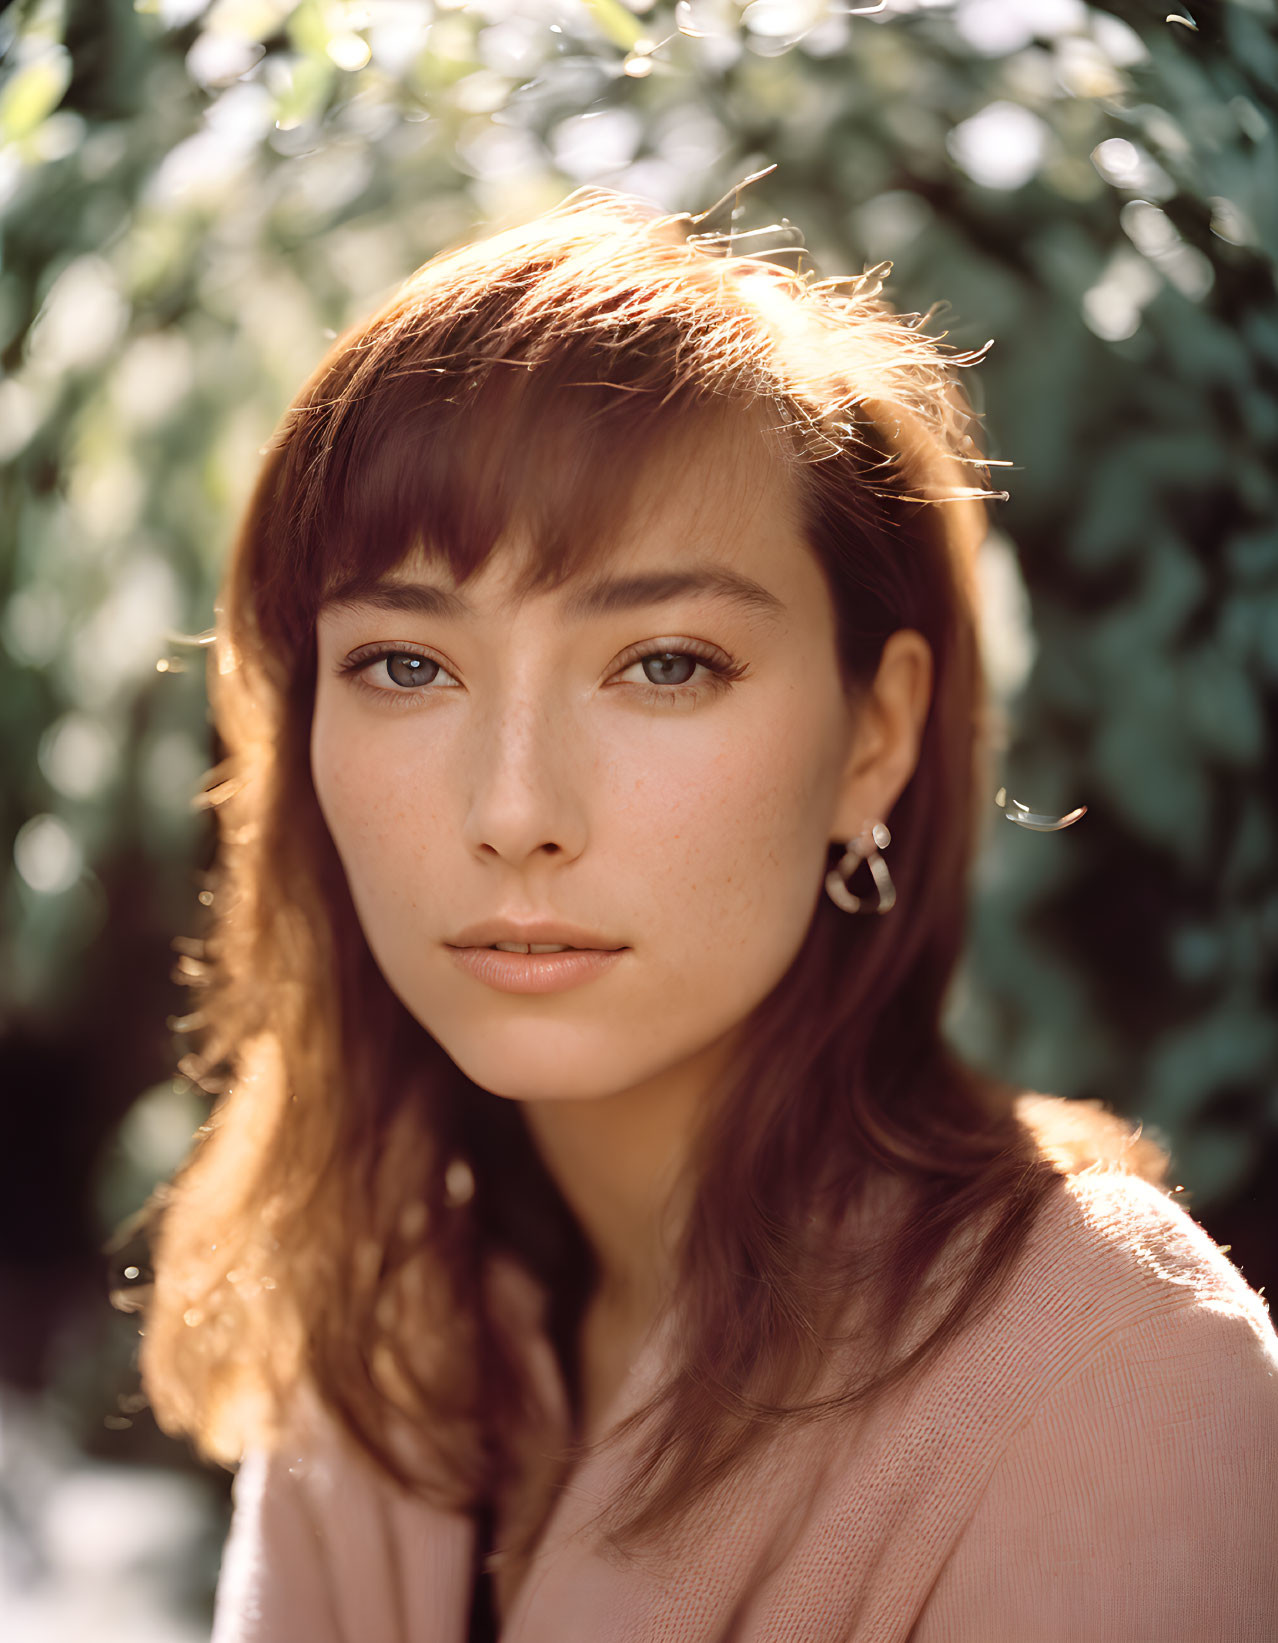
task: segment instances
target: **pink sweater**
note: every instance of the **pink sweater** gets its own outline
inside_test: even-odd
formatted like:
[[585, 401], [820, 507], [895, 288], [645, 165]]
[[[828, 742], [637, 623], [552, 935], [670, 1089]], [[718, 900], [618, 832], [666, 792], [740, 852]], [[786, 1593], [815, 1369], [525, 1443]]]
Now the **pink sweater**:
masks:
[[[858, 1429], [809, 1426], [731, 1484], [677, 1554], [616, 1563], [590, 1542], [589, 1522], [622, 1461], [605, 1450], [587, 1459], [563, 1490], [502, 1632], [503, 1643], [1141, 1643], [1273, 1643], [1278, 1637], [1278, 1343], [1265, 1304], [1211, 1239], [1161, 1188], [1100, 1166], [1063, 1179], [1051, 1195], [998, 1307]], [[247, 1456], [236, 1477], [234, 1517], [219, 1584], [213, 1643], [466, 1643], [475, 1530], [469, 1517], [430, 1508], [384, 1481], [322, 1417], [290, 1448]], [[532, 1280], [512, 1263], [497, 1277], [543, 1393], [547, 1433], [566, 1432], [567, 1404]], [[631, 1409], [660, 1372], [672, 1344], [661, 1329], [650, 1336], [612, 1410]]]

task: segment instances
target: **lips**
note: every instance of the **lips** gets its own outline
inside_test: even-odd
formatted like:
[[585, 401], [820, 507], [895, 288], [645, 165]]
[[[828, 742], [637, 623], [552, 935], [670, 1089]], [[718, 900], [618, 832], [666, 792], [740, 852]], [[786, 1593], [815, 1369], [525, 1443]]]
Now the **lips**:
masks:
[[446, 945], [455, 948], [492, 948], [498, 943], [509, 943], [530, 946], [551, 946], [572, 948], [576, 950], [612, 952], [622, 950], [625, 944], [598, 932], [555, 920], [523, 920], [499, 919], [479, 922], [468, 926], [447, 941]]
[[622, 962], [626, 949], [583, 949], [541, 954], [513, 953], [480, 945], [448, 947], [452, 962], [475, 979], [498, 992], [518, 994], [542, 994], [563, 992], [601, 977]]

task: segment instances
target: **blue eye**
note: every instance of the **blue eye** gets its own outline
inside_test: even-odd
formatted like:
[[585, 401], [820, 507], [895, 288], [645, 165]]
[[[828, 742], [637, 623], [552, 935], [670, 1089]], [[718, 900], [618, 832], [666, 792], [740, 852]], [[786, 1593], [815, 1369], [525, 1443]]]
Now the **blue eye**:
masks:
[[629, 661], [622, 661], [621, 673], [640, 667], [647, 677], [642, 681], [636, 680], [629, 688], [637, 690], [642, 700], [661, 707], [696, 707], [704, 697], [721, 694], [735, 681], [745, 676], [747, 668], [717, 649], [694, 641], [683, 641], [678, 644], [632, 653]]
[[[690, 641], [677, 647], [650, 649], [621, 662], [620, 674], [641, 667], [647, 677], [642, 681], [624, 682], [644, 700], [659, 705], [692, 705], [709, 692], [720, 692], [732, 682], [745, 676], [747, 668], [714, 649]], [[432, 695], [442, 688], [459, 688], [459, 681], [431, 656], [402, 647], [381, 646], [366, 652], [356, 652], [338, 665], [338, 674], [353, 676], [359, 687], [396, 704]], [[697, 680], [698, 669], [706, 676]]]
[[385, 653], [380, 660], [384, 660], [387, 676], [397, 685], [411, 687], [432, 682], [440, 667], [433, 659], [408, 652]]
[[[640, 659], [639, 665], [648, 670], [650, 663], [656, 663], [659, 669], [666, 669], [666, 677], [654, 677], [649, 673], [649, 681], [655, 685], [681, 686], [690, 682], [702, 660], [689, 652], [670, 651], [652, 653]], [[684, 669], [684, 676], [680, 678], [672, 678], [668, 676], [672, 664], [675, 672]]]
[[[455, 686], [456, 682], [437, 660], [424, 654], [399, 647], [381, 647], [370, 652], [356, 653], [340, 664], [337, 671], [342, 675], [353, 675], [360, 687], [384, 698], [395, 699], [434, 693], [429, 687], [433, 687], [441, 675]], [[390, 683], [386, 685], [373, 684], [369, 678], [380, 665], [384, 665], [382, 677]]]

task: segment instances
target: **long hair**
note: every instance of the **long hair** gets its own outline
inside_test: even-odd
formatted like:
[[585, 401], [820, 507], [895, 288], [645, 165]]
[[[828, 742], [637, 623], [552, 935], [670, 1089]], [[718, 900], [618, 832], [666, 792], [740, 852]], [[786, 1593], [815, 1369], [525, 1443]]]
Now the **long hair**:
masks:
[[[677, 1256], [680, 1361], [627, 1427], [647, 1437], [608, 1522], [617, 1545], [668, 1529], [777, 1430], [863, 1408], [923, 1366], [996, 1301], [1044, 1199], [1064, 1170], [1105, 1155], [1157, 1178], [1167, 1160], [1105, 1112], [1073, 1113], [1069, 1147], [1052, 1152], [1049, 1102], [963, 1063], [942, 1035], [942, 1009], [964, 936], [970, 866], [989, 804], [991, 723], [977, 643], [972, 570], [991, 494], [957, 367], [973, 364], [882, 299], [881, 269], [834, 283], [749, 255], [623, 197], [587, 190], [526, 226], [432, 259], [379, 311], [339, 339], [286, 413], [267, 451], [217, 601], [209, 696], [225, 756], [205, 785], [220, 826], [204, 960], [183, 966], [199, 985], [199, 1046], [179, 1066], [218, 1099], [191, 1158], [151, 1208], [155, 1271], [142, 1350], [143, 1380], [160, 1423], [228, 1464], [275, 1426], [298, 1387], [310, 1387], [382, 1470], [441, 1505], [474, 1506], [509, 1469], [526, 1388], [485, 1296], [487, 1258], [512, 1251], [547, 1288], [554, 1339], [569, 1343], [597, 1275], [584, 1237], [532, 1146], [517, 1105], [471, 1083], [392, 992], [371, 956], [313, 789], [308, 758], [320, 602], [383, 576], [426, 539], [462, 582], [481, 569], [512, 520], [532, 530], [527, 587], [555, 587], [601, 555], [657, 451], [713, 417], [741, 418], [783, 463], [835, 606], [839, 673], [851, 697], [869, 688], [889, 634], [916, 628], [933, 649], [933, 693], [915, 770], [890, 817], [897, 906], [889, 917], [849, 917], [821, 897], [796, 961], [747, 1021], [740, 1052], [708, 1103], [689, 1167], [697, 1185]], [[821, 1397], [810, 1396], [853, 1316], [857, 1348]]]

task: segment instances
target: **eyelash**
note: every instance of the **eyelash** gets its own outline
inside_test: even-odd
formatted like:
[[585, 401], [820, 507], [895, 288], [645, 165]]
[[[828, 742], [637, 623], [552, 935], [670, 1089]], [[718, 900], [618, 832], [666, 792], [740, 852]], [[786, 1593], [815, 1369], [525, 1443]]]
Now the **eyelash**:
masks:
[[[663, 686], [652, 683], [636, 686], [644, 701], [667, 708], [691, 701], [710, 691], [717, 694], [744, 676], [748, 670], [744, 665], [689, 640], [668, 645], [649, 646], [621, 660], [620, 672], [651, 657], [688, 656], [702, 666], [711, 676], [704, 684], [690, 682], [675, 686]], [[419, 656], [448, 672], [437, 658], [411, 645], [379, 646], [368, 652], [355, 652], [338, 665], [337, 672], [342, 676], [351, 675], [360, 687], [379, 697], [393, 701], [396, 707], [409, 705], [414, 697], [436, 693], [430, 686], [383, 689], [367, 683], [362, 676], [373, 666], [395, 656]]]

